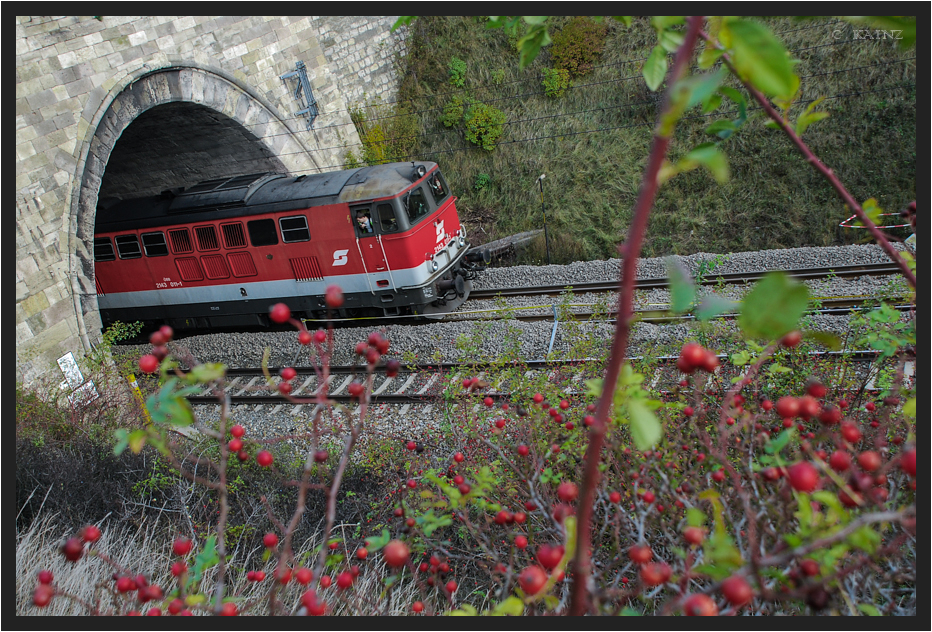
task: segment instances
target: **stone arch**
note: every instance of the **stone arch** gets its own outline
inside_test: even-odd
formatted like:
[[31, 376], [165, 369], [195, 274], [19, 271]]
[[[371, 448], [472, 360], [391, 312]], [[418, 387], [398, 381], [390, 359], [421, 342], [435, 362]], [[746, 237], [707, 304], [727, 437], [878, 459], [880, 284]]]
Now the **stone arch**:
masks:
[[[222, 72], [193, 65], [174, 65], [126, 78], [121, 88], [111, 89], [109, 103], [102, 102], [95, 121], [90, 121], [75, 179], [75, 190], [71, 196], [72, 242], [69, 247], [72, 288], [79, 334], [85, 348], [89, 349], [100, 328], [94, 279], [93, 238], [97, 204], [101, 196], [127, 196], [152, 194], [171, 186], [182, 186], [213, 177], [268, 171], [296, 174], [323, 170], [312, 151], [272, 105], [243, 83]], [[144, 172], [135, 173], [137, 186], [133, 185], [133, 166], [119, 165], [119, 178], [107, 177], [108, 166], [116, 151], [119, 157], [132, 156], [134, 143], [146, 138], [158, 138], [160, 122], [184, 121], [186, 125], [210, 125], [219, 135], [213, 150], [207, 148], [200, 163], [187, 152], [185, 163], [176, 174], [169, 172], [156, 177]], [[231, 141], [252, 158], [235, 163], [211, 160], [228, 152]], [[152, 129], [139, 129], [144, 123]], [[173, 174], [179, 179], [168, 181]]]

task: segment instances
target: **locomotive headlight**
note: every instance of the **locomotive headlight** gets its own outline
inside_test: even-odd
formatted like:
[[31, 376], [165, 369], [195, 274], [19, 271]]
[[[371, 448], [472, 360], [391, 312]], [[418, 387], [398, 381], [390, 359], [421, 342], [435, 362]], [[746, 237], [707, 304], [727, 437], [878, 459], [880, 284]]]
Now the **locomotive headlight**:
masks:
[[435, 260], [431, 260], [430, 264], [432, 271], [436, 272], [438, 270], [439, 266], [438, 262]]
[[458, 239], [458, 244], [461, 248], [465, 246], [466, 241], [464, 236], [460, 236]]

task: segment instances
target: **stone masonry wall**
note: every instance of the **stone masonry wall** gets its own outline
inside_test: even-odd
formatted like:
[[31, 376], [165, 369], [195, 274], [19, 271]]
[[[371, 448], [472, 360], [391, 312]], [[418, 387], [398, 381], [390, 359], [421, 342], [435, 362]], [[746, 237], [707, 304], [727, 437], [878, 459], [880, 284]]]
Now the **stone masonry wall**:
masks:
[[[93, 209], [108, 155], [122, 132], [139, 113], [117, 110], [141, 102], [153, 108], [178, 95], [153, 94], [151, 98], [120, 99], [139, 81], [170, 69], [191, 68], [197, 77], [215, 78], [204, 85], [227, 85], [277, 126], [276, 136], [289, 135], [287, 142], [260, 137], [256, 140], [290, 172], [300, 172], [315, 164], [323, 168], [342, 164], [346, 150], [360, 143], [347, 109], [365, 94], [394, 98], [393, 52], [403, 45], [403, 33], [388, 34], [395, 17], [226, 16], [16, 16], [16, 310], [17, 380], [32, 382], [44, 374], [60, 380], [55, 360], [71, 350], [79, 359], [100, 337], [93, 317], [87, 323], [81, 305], [96, 304], [87, 230], [77, 231], [80, 207]], [[294, 82], [283, 82], [279, 76], [294, 69], [296, 60], [304, 61], [321, 112], [311, 131], [293, 114], [303, 106], [294, 99]], [[116, 121], [124, 128], [104, 130], [115, 139], [102, 146], [100, 130]], [[194, 92], [190, 103], [216, 106], [205, 97]]]

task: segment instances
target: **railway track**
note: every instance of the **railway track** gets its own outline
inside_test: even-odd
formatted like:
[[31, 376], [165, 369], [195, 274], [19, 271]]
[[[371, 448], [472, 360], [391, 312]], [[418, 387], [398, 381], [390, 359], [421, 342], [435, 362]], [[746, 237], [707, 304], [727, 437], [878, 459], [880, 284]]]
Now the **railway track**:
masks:
[[[550, 361], [540, 360], [512, 364], [492, 363], [431, 363], [408, 366], [392, 377], [387, 376], [385, 366], [376, 367], [370, 405], [422, 405], [435, 403], [444, 398], [445, 385], [468, 377], [483, 376], [488, 372], [511, 368], [523, 371], [527, 375], [537, 372], [547, 372], [551, 378], [560, 372], [576, 393], [582, 392], [585, 376], [580, 368], [586, 361]], [[294, 367], [298, 375], [292, 382], [294, 386], [290, 399], [274, 391], [279, 381], [280, 368], [268, 368], [268, 376], [259, 368], [232, 368], [227, 370], [224, 392], [231, 405], [277, 406], [276, 412], [287, 406], [293, 407], [292, 413], [297, 414], [306, 406], [314, 407], [314, 398], [319, 384], [318, 375], [314, 367]], [[330, 366], [327, 398], [334, 402], [349, 404], [358, 402], [358, 398], [350, 395], [347, 388], [353, 381], [366, 379], [366, 365]], [[670, 390], [682, 377], [675, 368], [676, 356], [662, 356], [651, 377], [651, 388], [661, 391]], [[868, 373], [879, 353], [870, 349], [851, 352], [812, 352], [809, 356], [831, 360], [840, 359], [844, 356], [861, 365], [860, 371]], [[484, 398], [491, 397], [493, 401], [508, 401], [512, 396], [505, 383], [490, 384], [473, 392], [474, 406], [480, 406]], [[188, 396], [189, 403], [200, 405], [219, 404], [218, 396], [205, 389], [201, 394]], [[726, 382], [729, 377], [720, 371], [719, 378]], [[724, 367], [727, 355], [718, 356]], [[629, 360], [636, 362], [644, 358], [635, 357]]]
[[[471, 291], [470, 300], [515, 296], [553, 296], [571, 290], [576, 294], [598, 292], [618, 291], [618, 280], [571, 284], [483, 289]], [[896, 265], [883, 263], [846, 266], [804, 268], [784, 271], [790, 277], [799, 280], [816, 280], [836, 277], [845, 278], [864, 276], [881, 276], [896, 275], [901, 273]], [[756, 272], [724, 273], [711, 273], [698, 280], [699, 285], [734, 284], [748, 284], [758, 281], [771, 271], [760, 271]], [[636, 280], [636, 288], [641, 290], [664, 288], [668, 287], [669, 283], [666, 277], [660, 278], [645, 278]]]

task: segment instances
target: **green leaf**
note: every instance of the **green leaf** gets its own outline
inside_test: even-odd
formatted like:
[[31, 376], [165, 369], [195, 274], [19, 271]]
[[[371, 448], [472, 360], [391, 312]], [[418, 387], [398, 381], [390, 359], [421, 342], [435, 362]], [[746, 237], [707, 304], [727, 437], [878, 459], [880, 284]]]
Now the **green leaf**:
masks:
[[632, 16], [613, 16], [613, 20], [614, 19], [623, 23], [627, 27], [631, 27]]
[[211, 535], [205, 541], [203, 548], [195, 557], [193, 568], [188, 580], [188, 586], [196, 583], [200, 581], [205, 571], [219, 563], [219, 555], [216, 550], [216, 535]]
[[527, 24], [536, 25], [544, 24], [547, 20], [549, 16], [522, 16], [522, 18]]
[[690, 508], [687, 508], [686, 516], [687, 524], [690, 526], [699, 527], [704, 525], [707, 519], [704, 513], [700, 510], [691, 506]]
[[699, 60], [699, 67], [702, 69], [707, 69], [713, 66], [724, 53], [724, 50], [715, 47], [711, 45], [707, 44], [700, 55]]
[[666, 259], [666, 265], [669, 282], [671, 303], [671, 310], [678, 314], [686, 312], [691, 306], [695, 298], [695, 288], [688, 272], [682, 264], [672, 256]]
[[714, 294], [704, 295], [694, 314], [699, 320], [704, 322], [722, 314], [734, 311], [738, 303]]
[[865, 525], [849, 535], [846, 541], [853, 546], [872, 554], [881, 543], [881, 535], [877, 532], [869, 525]]
[[914, 397], [907, 400], [902, 409], [903, 414], [907, 416], [915, 419], [916, 415], [916, 398]]
[[722, 100], [722, 96], [718, 93], [713, 94], [708, 96], [703, 102], [702, 108], [701, 110], [703, 114], [709, 113], [717, 109], [720, 105]]
[[730, 19], [723, 23], [720, 34], [721, 42], [732, 50], [732, 62], [740, 78], [748, 81], [767, 96], [792, 99], [798, 87], [798, 79], [795, 75], [790, 58], [782, 43], [763, 26], [756, 22], [739, 19]]
[[139, 454], [146, 443], [147, 435], [148, 433], [144, 430], [135, 430], [128, 435], [128, 444], [131, 450], [135, 454]]
[[496, 605], [491, 612], [492, 616], [521, 616], [524, 612], [524, 604], [521, 599], [515, 596], [511, 596], [502, 602]]
[[700, 165], [708, 169], [715, 179], [720, 183], [727, 182], [730, 174], [727, 159], [715, 143], [703, 143], [689, 152], [676, 164], [679, 171], [683, 172], [691, 170]]
[[871, 616], [882, 616], [878, 609], [874, 605], [870, 604], [858, 604], [857, 608], [866, 615]]
[[662, 83], [666, 75], [668, 67], [667, 64], [666, 54], [662, 47], [657, 44], [652, 50], [643, 67], [642, 72], [648, 87], [652, 91], [656, 91]]
[[190, 374], [197, 383], [207, 383], [222, 378], [225, 374], [225, 365], [221, 363], [207, 363], [198, 365], [191, 369]]
[[744, 350], [739, 352], [733, 353], [730, 358], [732, 364], [736, 366], [742, 366], [746, 365], [751, 361], [752, 355], [749, 350]]
[[477, 616], [477, 611], [475, 607], [469, 604], [462, 604], [460, 609], [454, 610], [449, 613], [449, 616]]
[[666, 51], [672, 53], [676, 51], [678, 47], [684, 42], [684, 36], [683, 32], [670, 30], [663, 30], [659, 35], [659, 42], [661, 47]]
[[783, 272], [771, 272], [758, 282], [743, 301], [738, 321], [739, 326], [746, 337], [774, 340], [797, 328], [799, 320], [807, 309], [809, 295], [806, 286], [791, 279]]
[[747, 102], [743, 94], [734, 88], [723, 86], [719, 88], [718, 92], [735, 103], [738, 108], [739, 115], [735, 122], [739, 127], [747, 118]]
[[522, 70], [528, 67], [534, 60], [539, 52], [540, 48], [550, 43], [551, 39], [544, 24], [534, 24], [529, 30], [518, 42], [518, 48], [520, 52], [519, 66]]
[[619, 614], [619, 616], [641, 616], [641, 613], [634, 609], [626, 606]]
[[654, 414], [637, 399], [632, 399], [628, 401], [627, 406], [630, 417], [630, 430], [632, 438], [639, 450], [647, 450], [660, 441], [662, 434], [662, 426]]
[[727, 139], [733, 132], [737, 130], [735, 123], [729, 120], [717, 120], [707, 127], [704, 131], [709, 134], [717, 135], [723, 139]]
[[806, 338], [810, 338], [820, 343], [830, 350], [837, 351], [841, 349], [841, 342], [837, 335], [831, 333], [826, 331], [808, 331], [804, 333]]
[[412, 23], [418, 16], [400, 16], [393, 25], [390, 30], [392, 32], [403, 26], [406, 26]]
[[653, 16], [651, 19], [651, 25], [658, 33], [669, 28], [670, 27], [680, 25], [685, 23], [685, 16], [664, 16]]
[[114, 455], [119, 456], [128, 447], [129, 443], [128, 441], [129, 431], [125, 429], [117, 429], [114, 433], [114, 437], [116, 441], [116, 445], [114, 447]]
[[795, 434], [795, 428], [791, 428], [784, 430], [779, 434], [777, 438], [770, 441], [765, 445], [765, 451], [770, 454], [778, 454], [788, 443]]
[[387, 529], [383, 529], [381, 534], [378, 536], [371, 536], [365, 539], [367, 543], [366, 547], [371, 553], [379, 550], [385, 546], [391, 539], [391, 535]]

